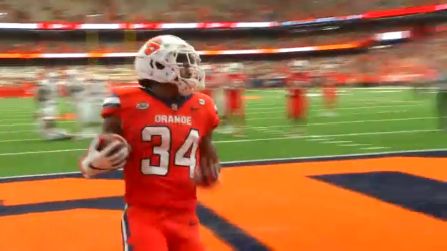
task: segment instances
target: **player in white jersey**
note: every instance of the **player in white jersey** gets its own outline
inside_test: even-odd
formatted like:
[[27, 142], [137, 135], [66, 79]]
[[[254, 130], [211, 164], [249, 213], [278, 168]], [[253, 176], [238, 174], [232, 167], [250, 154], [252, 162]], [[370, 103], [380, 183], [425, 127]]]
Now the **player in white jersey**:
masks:
[[246, 78], [244, 66], [242, 63], [231, 63], [226, 66], [224, 71], [226, 76], [225, 78], [224, 99], [225, 110], [224, 115], [226, 119], [229, 130], [228, 132], [232, 133], [235, 136], [244, 136], [245, 120], [245, 114], [244, 93]]
[[39, 107], [38, 117], [39, 121], [39, 130], [42, 137], [47, 140], [59, 140], [72, 138], [65, 130], [56, 128], [56, 121], [59, 115], [58, 110], [58, 104], [57, 100], [58, 96], [58, 81], [57, 74], [53, 72], [47, 74], [46, 78], [43, 79], [39, 82], [36, 95], [36, 99], [38, 103]]
[[85, 137], [92, 137], [101, 131], [102, 118], [101, 118], [100, 114], [102, 107], [102, 103], [105, 97], [109, 95], [109, 92], [107, 84], [107, 80], [105, 76], [98, 74], [86, 78], [82, 86], [82, 90], [78, 93], [77, 98], [77, 102], [76, 106], [77, 114], [78, 121], [81, 127], [81, 131], [80, 136], [84, 138]]
[[226, 83], [225, 74], [219, 70], [219, 65], [204, 65], [203, 68], [205, 72], [206, 76], [206, 88], [203, 92], [213, 98], [214, 101], [218, 110], [218, 114], [221, 120], [225, 120], [225, 114], [224, 86]]
[[74, 69], [71, 69], [66, 71], [66, 87], [67, 89], [72, 102], [74, 107], [81, 100], [81, 96], [84, 88], [83, 85], [83, 78], [78, 71]]

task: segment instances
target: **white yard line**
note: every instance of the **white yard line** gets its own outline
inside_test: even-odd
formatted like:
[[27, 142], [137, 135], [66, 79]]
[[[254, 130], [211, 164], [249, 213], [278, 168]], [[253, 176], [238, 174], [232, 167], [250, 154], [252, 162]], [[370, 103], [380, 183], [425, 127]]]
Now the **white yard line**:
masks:
[[12, 115], [8, 115], [4, 117], [3, 116], [0, 118], [5, 119], [9, 119], [7, 120], [11, 119], [24, 118], [33, 118], [33, 114], [27, 115], [20, 115], [10, 114]]
[[[402, 105], [398, 104], [394, 105], [381, 105], [373, 106], [375, 105], [367, 106], [345, 107], [340, 107], [336, 109], [339, 110], [355, 110], [366, 109], [385, 108], [395, 108], [413, 106], [420, 106], [424, 105], [419, 103], [417, 104], [408, 104]], [[274, 110], [279, 111], [277, 110], [282, 110], [284, 109], [279, 109], [276, 107], [272, 107], [268, 106], [270, 107], [263, 107], [247, 109], [248, 111], [267, 110]], [[313, 111], [325, 111], [328, 109], [310, 109]], [[249, 112], [247, 112], [247, 114], [252, 114]]]
[[[356, 143], [352, 141], [340, 140], [334, 140], [329, 138], [325, 138], [327, 139], [315, 141], [318, 143], [325, 144], [334, 144], [338, 146], [345, 147], [363, 146], [364, 147], [360, 149], [368, 150], [383, 149], [388, 147], [371, 147], [371, 145], [370, 144]], [[306, 141], [312, 141], [312, 139], [306, 139]]]
[[[340, 121], [333, 121], [314, 123], [309, 123], [308, 126], [321, 126], [341, 124], [365, 123], [378, 122], [386, 122], [401, 121], [418, 120], [422, 120], [435, 119], [438, 117], [419, 117], [415, 118], [408, 118], [388, 119], [366, 120], [362, 120]], [[277, 134], [282, 134], [287, 132], [280, 130], [274, 130], [277, 128], [291, 128], [291, 125], [282, 126], [284, 125], [271, 125], [273, 126], [251, 127], [246, 127], [245, 130], [254, 130], [262, 132]], [[31, 138], [27, 139], [10, 139], [0, 140], [0, 143], [16, 142], [37, 141], [43, 139], [37, 138]], [[9, 133], [13, 134], [17, 133], [15, 131], [1, 132], [0, 130], [0, 134], [9, 134]], [[301, 137], [307, 137], [306, 135]], [[63, 121], [66, 122], [71, 122], [69, 121]], [[27, 130], [23, 131], [26, 132]], [[19, 124], [14, 124], [17, 125]], [[12, 126], [14, 125], [9, 125]]]
[[[395, 114], [404, 113], [410, 111], [407, 109], [405, 110], [390, 110], [380, 111], [368, 112], [366, 113], [365, 111], [353, 112], [346, 112], [338, 114], [336, 115], [342, 115], [340, 116], [349, 115], [361, 115], [380, 114]], [[248, 113], [246, 114], [252, 116], [250, 115], [269, 114], [278, 114], [278, 112], [277, 110], [271, 110], [273, 111], [268, 111], [254, 112]], [[327, 109], [316, 109], [311, 111], [315, 112], [326, 112], [329, 110]], [[284, 114], [286, 113], [285, 109], [284, 111], [280, 111]], [[337, 113], [336, 109], [335, 112]]]
[[282, 130], [269, 129], [267, 130], [263, 131], [267, 133], [278, 134], [283, 134], [283, 135], [289, 132]]
[[320, 142], [320, 143], [325, 144], [341, 144], [352, 143], [352, 141], [333, 141], [329, 139], [330, 140]]
[[[320, 126], [338, 124], [343, 124], [360, 123], [381, 122], [403, 121], [416, 120], [423, 120], [438, 119], [438, 117], [417, 117], [413, 118], [405, 118], [387, 119], [383, 119], [363, 120], [357, 120], [337, 121], [331, 121], [323, 122], [309, 123], [306, 125], [311, 126]], [[287, 128], [291, 126], [289, 125], [270, 125], [272, 126], [252, 127], [247, 127], [247, 129], [260, 129], [279, 128]]]
[[0, 114], [9, 113], [14, 113], [14, 115], [21, 114], [27, 114], [34, 115], [37, 110], [37, 109], [35, 110], [26, 111], [22, 110], [0, 110]]
[[[8, 127], [25, 126], [36, 126], [39, 124], [34, 122], [35, 123], [24, 123], [8, 124], [0, 124], [0, 127]], [[58, 121], [55, 123], [76, 123], [76, 121]]]
[[390, 147], [380, 146], [372, 146], [370, 147], [364, 147], [360, 149], [365, 150], [377, 150], [386, 149]]
[[274, 137], [268, 138], [246, 139], [231, 140], [227, 140], [213, 141], [218, 144], [233, 143], [253, 142], [260, 141], [285, 140], [287, 140], [315, 138], [315, 136], [320, 137], [343, 137], [358, 136], [381, 135], [403, 134], [412, 133], [421, 133], [432, 132], [441, 131], [438, 129], [429, 129], [425, 130], [413, 130], [391, 131], [374, 132], [356, 133], [339, 134], [323, 135], [312, 135], [296, 136]]
[[43, 139], [41, 138], [32, 138], [28, 139], [12, 139], [4, 140], [0, 140], [0, 143], [5, 143], [18, 142], [22, 142], [37, 141], [43, 141]]
[[306, 141], [315, 142], [324, 142], [330, 139], [326, 138], [306, 138]]
[[13, 134], [17, 133], [30, 132], [38, 132], [35, 130], [12, 130], [8, 131], [0, 131], [0, 134]]
[[[357, 100], [351, 99], [341, 102], [338, 103], [338, 106], [345, 106], [364, 105], [362, 106], [369, 105], [389, 105], [385, 103], [388, 103], [405, 105], [408, 104], [425, 104], [419, 100], [388, 100], [388, 98], [384, 99], [380, 99], [374, 98], [374, 100], [356, 99]], [[264, 102], [259, 101], [259, 103], [253, 103], [249, 105], [246, 106], [247, 110], [249, 110], [257, 108], [266, 108], [271, 107], [271, 108], [277, 105], [282, 105], [283, 107], [286, 103], [287, 99], [275, 99], [274, 102], [268, 102], [264, 101]], [[324, 107], [325, 105], [324, 103], [320, 102], [316, 103], [312, 103], [311, 106], [314, 107]]]
[[392, 93], [401, 92], [401, 90], [375, 90], [371, 92], [378, 93]]
[[347, 144], [340, 144], [339, 146], [345, 147], [349, 147], [364, 146], [369, 146], [369, 144], [355, 143], [349, 143]]
[[374, 114], [397, 114], [409, 112], [411, 110], [385, 110], [387, 111], [370, 112], [367, 113], [363, 112], [357, 112], [347, 113], [350, 115], [362, 115], [369, 114], [367, 115]]
[[26, 121], [34, 120], [33, 119], [31, 116], [27, 118], [22, 118], [6, 119], [1, 119], [0, 122], [11, 122], [9, 123], [13, 122]]
[[[246, 139], [228, 140], [219, 140], [213, 142], [217, 144], [236, 143], [254, 142], [263, 141], [271, 141], [303, 139], [313, 139], [323, 137], [348, 137], [353, 136], [380, 135], [405, 134], [408, 133], [416, 133], [435, 132], [441, 130], [435, 129], [430, 130], [417, 130], [395, 131], [369, 132], [363, 133], [334, 134], [330, 135], [315, 135], [293, 136], [278, 137], [264, 138]], [[86, 149], [63, 149], [59, 150], [36, 151], [24, 152], [20, 152], [0, 153], [0, 156], [6, 156], [23, 155], [29, 154], [52, 153], [66, 152], [77, 151], [81, 151]]]
[[406, 118], [386, 119], [380, 119], [364, 120], [360, 120], [340, 121], [333, 121], [314, 123], [310, 123], [307, 125], [312, 126], [319, 126], [331, 124], [343, 124], [362, 123], [381, 122], [403, 121], [416, 120], [425, 120], [436, 119], [439, 117], [417, 117], [413, 118]]
[[5, 153], [0, 153], [0, 156], [8, 156], [23, 155], [34, 154], [51, 153], [71, 152], [78, 151], [86, 151], [86, 147], [84, 150], [84, 148], [82, 149], [64, 149], [54, 150], [36, 151], [19, 152]]

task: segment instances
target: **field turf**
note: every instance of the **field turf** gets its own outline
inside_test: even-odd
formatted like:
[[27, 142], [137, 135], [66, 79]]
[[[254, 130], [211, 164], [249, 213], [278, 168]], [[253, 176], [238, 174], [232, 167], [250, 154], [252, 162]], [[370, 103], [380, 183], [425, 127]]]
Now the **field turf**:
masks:
[[[291, 135], [290, 130], [292, 125], [285, 117], [285, 91], [280, 89], [266, 90], [246, 90], [247, 126], [245, 130], [246, 137], [235, 137], [231, 135], [216, 133], [214, 139], [222, 161], [256, 160], [278, 158], [324, 156], [419, 150], [443, 149], [447, 148], [447, 132], [440, 131], [437, 126], [437, 117], [435, 107], [435, 93], [424, 93], [416, 97], [411, 89], [401, 88], [346, 88], [340, 90], [335, 116], [325, 116], [326, 111], [319, 90], [311, 90], [310, 95], [310, 113], [305, 135]], [[42, 141], [37, 132], [37, 126], [34, 117], [36, 107], [32, 99], [0, 99], [0, 177], [63, 172], [77, 171], [77, 160], [87, 146], [90, 140], [79, 140], [52, 142]], [[75, 121], [59, 121], [59, 126], [74, 131], [77, 126]], [[64, 112], [71, 112], [73, 107], [64, 99], [60, 109]]]

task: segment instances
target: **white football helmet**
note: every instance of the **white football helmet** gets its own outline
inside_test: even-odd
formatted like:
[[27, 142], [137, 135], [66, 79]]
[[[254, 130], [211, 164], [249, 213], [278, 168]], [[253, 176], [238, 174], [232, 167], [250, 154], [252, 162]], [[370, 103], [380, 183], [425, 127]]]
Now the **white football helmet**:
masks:
[[291, 60], [288, 65], [290, 70], [293, 72], [299, 72], [303, 70], [307, 67], [308, 67], [308, 61], [306, 60]]
[[65, 71], [66, 76], [69, 78], [76, 78], [79, 74], [79, 72], [75, 69], [69, 69]]
[[244, 69], [244, 65], [241, 63], [231, 63], [227, 65], [226, 70], [227, 73], [243, 73]]
[[162, 83], [167, 83], [176, 84], [180, 94], [184, 96], [189, 95], [197, 88], [204, 88], [205, 71], [200, 66], [200, 57], [196, 50], [188, 43], [180, 38], [172, 35], [160, 35], [149, 40], [141, 47], [137, 53], [135, 61], [135, 68], [139, 80], [147, 79]]
[[51, 71], [47, 73], [47, 79], [52, 80], [57, 80], [58, 78], [59, 77], [57, 72]]

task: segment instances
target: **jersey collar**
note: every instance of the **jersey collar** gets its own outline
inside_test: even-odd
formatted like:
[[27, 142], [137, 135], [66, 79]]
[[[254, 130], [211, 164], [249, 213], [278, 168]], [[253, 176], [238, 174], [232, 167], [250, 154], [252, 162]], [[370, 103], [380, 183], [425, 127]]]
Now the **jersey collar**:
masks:
[[139, 87], [146, 93], [160, 101], [170, 108], [174, 110], [178, 110], [184, 104], [192, 97], [192, 94], [187, 96], [178, 96], [172, 99], [169, 99], [161, 97], [157, 95], [149, 88]]

